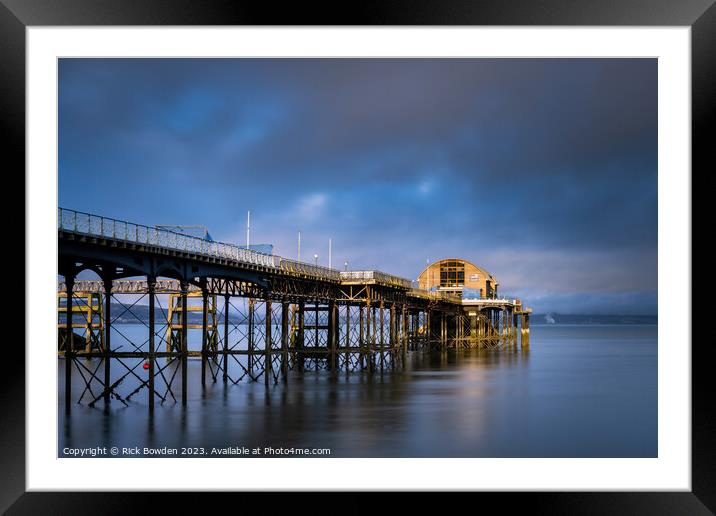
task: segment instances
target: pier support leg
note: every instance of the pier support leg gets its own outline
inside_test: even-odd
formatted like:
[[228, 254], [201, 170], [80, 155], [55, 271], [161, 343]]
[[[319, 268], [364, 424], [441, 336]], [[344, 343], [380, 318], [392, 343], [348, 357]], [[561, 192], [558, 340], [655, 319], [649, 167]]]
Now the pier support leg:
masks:
[[72, 387], [71, 383], [72, 377], [72, 368], [74, 357], [74, 342], [73, 319], [73, 300], [74, 276], [65, 277], [66, 293], [66, 327], [67, 331], [65, 339], [65, 408], [67, 413], [71, 411]]
[[377, 318], [375, 312], [375, 305], [371, 304], [370, 309], [371, 313], [370, 315], [371, 319], [370, 325], [372, 330], [369, 338], [370, 340], [370, 351], [368, 355], [369, 364], [369, 371], [372, 372], [375, 370], [375, 349], [378, 341]]
[[409, 342], [409, 315], [405, 305], [402, 305], [402, 329], [401, 333], [402, 341], [402, 361], [404, 366], [407, 360], [407, 353]]
[[180, 340], [181, 346], [181, 371], [182, 377], [181, 381], [182, 385], [182, 405], [186, 407], [187, 403], [188, 377], [187, 373], [188, 355], [188, 329], [187, 325], [188, 305], [188, 283], [183, 280], [180, 283], [181, 313], [181, 329], [180, 327], [181, 336]]
[[346, 373], [348, 373], [350, 369], [350, 352], [351, 336], [350, 332], [351, 326], [351, 307], [350, 303], [346, 303], [346, 317], [345, 340], [344, 344], [345, 346], [345, 356], [344, 365]]
[[507, 316], [507, 311], [503, 306], [503, 309], [498, 312], [500, 320], [501, 327], [500, 331], [500, 335], [501, 347], [505, 347], [508, 343], [508, 326], [509, 322]]
[[492, 347], [492, 342], [494, 325], [493, 314], [491, 310], [487, 310], [485, 316], [483, 327], [484, 335], [485, 347]]
[[482, 311], [478, 311], [476, 326], [477, 324], [477, 330], [478, 348], [484, 348], [484, 325], [485, 319], [484, 315]]
[[204, 288], [202, 291], [202, 338], [201, 361], [201, 384], [203, 388], [205, 386], [206, 378], [208, 331], [208, 291]]
[[105, 390], [104, 391], [104, 401], [107, 406], [110, 402], [111, 382], [110, 354], [111, 350], [110, 340], [111, 336], [111, 303], [112, 281], [111, 277], [104, 280], [105, 300], [105, 310], [104, 314], [105, 318], [105, 332], [104, 367]]
[[286, 382], [288, 374], [288, 355], [289, 333], [289, 303], [285, 301], [282, 304], [281, 329], [281, 348], [282, 352], [281, 357], [281, 372], [283, 381]]
[[272, 305], [271, 301], [267, 296], [265, 300], [265, 345], [264, 368], [264, 382], [266, 386], [268, 386], [272, 372]]
[[247, 352], [247, 356], [249, 376], [253, 378], [254, 355], [253, 357], [254, 347], [254, 321], [255, 303], [253, 298], [248, 298], [248, 315]]
[[223, 347], [223, 369], [222, 378], [224, 383], [226, 383], [228, 378], [228, 352], [229, 318], [230, 296], [227, 292], [224, 297], [224, 324]]
[[384, 328], [385, 324], [384, 317], [384, 303], [381, 299], [379, 307], [379, 313], [380, 335], [379, 347], [380, 351], [380, 365], [382, 371], [384, 364], [383, 347], [384, 349]]
[[510, 344], [512, 348], [516, 349], [516, 339], [515, 341], [516, 334], [516, 330], [515, 317], [512, 309], [510, 309], [509, 314], [510, 336], [509, 334], [510, 340]]
[[156, 278], [152, 276], [147, 276], [149, 312], [149, 344], [148, 361], [149, 365], [148, 374], [148, 401], [149, 413], [153, 412], [154, 408], [155, 387], [154, 383], [155, 367], [155, 296]]
[[[427, 311], [423, 310], [416, 313], [416, 323], [414, 329], [414, 339], [413, 350], [417, 350], [420, 348], [424, 347], [425, 329], [427, 326]], [[421, 328], [423, 328], [423, 332], [419, 333]]]
[[510, 337], [509, 338], [510, 327], [509, 329], [510, 323], [510, 317], [507, 309], [503, 309], [502, 313], [503, 325], [503, 329], [504, 345], [507, 346], [509, 345]]
[[483, 315], [481, 322], [482, 348], [489, 347], [490, 343], [489, 342], [490, 334], [489, 334], [491, 326], [490, 318], [491, 316], [489, 311], [486, 311]]
[[298, 304], [298, 343], [297, 350], [299, 371], [304, 372], [305, 358], [304, 352], [305, 340], [305, 302], [301, 299]]
[[395, 351], [397, 347], [398, 343], [397, 334], [398, 329], [396, 313], [396, 308], [395, 303], [391, 303], [389, 315], [390, 315], [389, 338], [389, 345], [388, 343], [391, 369], [394, 365], [395, 357]]
[[[362, 303], [359, 307], [359, 343], [360, 355], [361, 367], [367, 367], [368, 363], [367, 359], [365, 335], [366, 322], [364, 322], [364, 309]], [[366, 321], [369, 321], [369, 317], [365, 317]]]
[[529, 322], [529, 313], [523, 313], [522, 317], [521, 334], [521, 349], [529, 349], [529, 339], [530, 335]]
[[[314, 315], [315, 313], [314, 324], [314, 348], [319, 348], [319, 336], [320, 332], [319, 325], [319, 308], [320, 304], [319, 301], [316, 301]], [[318, 368], [318, 355], [314, 355], [315, 359], [315, 367]], [[330, 350], [330, 345], [327, 337], [326, 347]]]
[[330, 299], [328, 303], [327, 325], [328, 329], [327, 334], [329, 354], [328, 364], [330, 371], [335, 371], [336, 367], [336, 343], [337, 339], [336, 310], [336, 303], [334, 299]]

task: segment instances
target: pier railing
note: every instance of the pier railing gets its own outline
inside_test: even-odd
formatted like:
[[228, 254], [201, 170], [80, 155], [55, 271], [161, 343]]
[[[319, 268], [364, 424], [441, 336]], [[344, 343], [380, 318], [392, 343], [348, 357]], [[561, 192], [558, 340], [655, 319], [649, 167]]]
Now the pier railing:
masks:
[[378, 271], [372, 270], [366, 270], [362, 271], [340, 271], [340, 279], [346, 281], [375, 282], [407, 288], [411, 288], [411, 281], [403, 278]]
[[461, 299], [449, 293], [450, 292], [423, 289], [417, 288], [412, 288], [409, 290], [409, 294], [416, 297], [420, 297], [425, 299], [444, 300], [457, 302]]
[[233, 261], [237, 264], [251, 264], [274, 268], [292, 275], [299, 274], [334, 281], [350, 281], [373, 282], [410, 289], [412, 284], [410, 280], [375, 270], [349, 271], [341, 271], [305, 262], [301, 262], [227, 243], [219, 242], [177, 232], [165, 228], [153, 227], [67, 209], [58, 208], [58, 229], [65, 231], [88, 236], [104, 238], [186, 252]]
[[335, 280], [339, 280], [340, 276], [339, 271], [325, 267], [304, 262], [297, 261], [280, 257], [277, 257], [279, 261], [278, 265], [280, 269], [293, 274], [302, 274]]
[[112, 239], [182, 251], [231, 260], [242, 263], [276, 267], [276, 257], [230, 244], [208, 240], [193, 236], [180, 233], [165, 229], [161, 229], [76, 211], [59, 208], [58, 229], [86, 235]]
[[267, 254], [231, 244], [209, 240], [168, 230], [143, 225], [66, 209], [58, 208], [58, 229], [83, 235], [105, 238], [187, 252], [234, 261], [238, 264], [249, 264], [275, 268], [294, 274], [298, 273], [325, 279], [340, 280], [339, 272], [325, 267], [287, 259], [274, 255]]
[[[139, 280], [121, 279], [112, 281], [112, 294], [144, 294], [148, 292], [148, 284], [147, 280]], [[105, 293], [104, 285], [104, 281], [100, 280], [75, 280], [73, 292], [98, 293]], [[180, 293], [180, 281], [173, 279], [159, 279], [155, 281], [155, 293]], [[57, 293], [66, 293], [67, 288], [65, 281], [58, 281]], [[189, 292], [193, 292], [200, 291], [200, 288], [191, 284], [187, 286]]]

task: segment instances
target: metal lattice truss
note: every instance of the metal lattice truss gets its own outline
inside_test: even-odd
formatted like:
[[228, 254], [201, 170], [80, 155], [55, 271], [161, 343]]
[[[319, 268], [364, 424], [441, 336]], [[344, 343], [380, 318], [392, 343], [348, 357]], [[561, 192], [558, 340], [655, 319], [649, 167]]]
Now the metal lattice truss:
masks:
[[[125, 316], [135, 317], [137, 324], [148, 330], [150, 326], [131, 310], [147, 296], [143, 295], [128, 301], [121, 298], [125, 296], [111, 294], [109, 298], [110, 305], [122, 307], [117, 313], [112, 315], [105, 321], [111, 329], [111, 335], [103, 330], [101, 342], [108, 347], [101, 346], [82, 352], [63, 353], [69, 364], [68, 370], [75, 368], [82, 383], [77, 402], [93, 406], [102, 399], [113, 399], [127, 405], [132, 398], [151, 385], [154, 395], [163, 403], [167, 401], [177, 402], [175, 393], [180, 353], [176, 352], [156, 353], [152, 373], [149, 377], [144, 370], [148, 355], [149, 333], [144, 340], [134, 338], [126, 332], [126, 325], [115, 324]], [[157, 307], [164, 316], [160, 318], [165, 323], [154, 327], [154, 341], [168, 345], [165, 341], [166, 330], [169, 326], [166, 309], [159, 303]], [[76, 293], [72, 302], [79, 297]], [[109, 334], [112, 338], [110, 343]]]
[[409, 305], [387, 302], [364, 287], [355, 289], [341, 302], [304, 299], [277, 301], [245, 296], [258, 292], [246, 284], [226, 281], [208, 282], [206, 289], [187, 289], [176, 294], [174, 282], [157, 282], [153, 293], [154, 313], [151, 323], [138, 314], [138, 306], [147, 311], [150, 294], [140, 282], [120, 281], [118, 291], [107, 296], [97, 288], [100, 282], [77, 283], [89, 288], [88, 292], [73, 291], [73, 332], [68, 331], [68, 308], [66, 292], [58, 293], [58, 351], [70, 362], [66, 378], [71, 379], [73, 369], [82, 383], [76, 391], [76, 401], [94, 406], [100, 400], [116, 400], [126, 405], [143, 391], [162, 404], [186, 399], [187, 369], [199, 359], [203, 383], [221, 381], [237, 384], [242, 381], [264, 382], [268, 385], [285, 381], [290, 371], [372, 371], [392, 369], [403, 364], [407, 352], [413, 350], [475, 347], [498, 349], [517, 345], [519, 331], [518, 314], [508, 309], [488, 307], [473, 313], [454, 313], [416, 308]]
[[[113, 400], [126, 404], [146, 393], [152, 410], [156, 399], [160, 403], [187, 402], [188, 370], [200, 369], [202, 385], [211, 382], [263, 381], [267, 386], [286, 380], [291, 371], [373, 371], [395, 368], [404, 364], [409, 351], [474, 347], [493, 349], [516, 346], [518, 333], [524, 348], [529, 344], [529, 309], [509, 300], [473, 300], [469, 307], [453, 297], [412, 288], [409, 280], [377, 271], [338, 271], [174, 232], [61, 209], [58, 221], [58, 271], [67, 280], [58, 284], [58, 353], [65, 358], [65, 397], [67, 409], [75, 401], [92, 405]], [[76, 277], [83, 270], [93, 270], [102, 280], [81, 280]]]

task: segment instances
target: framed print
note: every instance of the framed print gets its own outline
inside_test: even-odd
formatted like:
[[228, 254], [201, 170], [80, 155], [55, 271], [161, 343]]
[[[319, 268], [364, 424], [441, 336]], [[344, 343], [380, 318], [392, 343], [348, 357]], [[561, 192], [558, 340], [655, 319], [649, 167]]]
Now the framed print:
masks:
[[713, 39], [716, 10], [708, 0], [661, 7], [635, 0], [618, 7], [590, 2], [407, 4], [360, 6], [350, 19], [330, 11], [271, 11], [220, 2], [102, 6], [86, 2], [49, 3], [3, 1], [3, 118], [12, 129], [9, 143], [26, 173], [26, 282], [24, 367], [8, 368], [5, 413], [24, 425], [4, 426], [3, 506], [12, 515], [58, 509], [71, 514], [139, 509], [152, 491], [352, 491], [355, 498], [372, 491], [505, 491], [498, 498], [551, 512], [634, 512], [708, 514], [713, 508], [713, 414], [705, 393], [693, 381], [706, 376], [702, 347], [692, 344], [691, 255], [691, 171], [711, 162], [706, 113], [713, 110]]

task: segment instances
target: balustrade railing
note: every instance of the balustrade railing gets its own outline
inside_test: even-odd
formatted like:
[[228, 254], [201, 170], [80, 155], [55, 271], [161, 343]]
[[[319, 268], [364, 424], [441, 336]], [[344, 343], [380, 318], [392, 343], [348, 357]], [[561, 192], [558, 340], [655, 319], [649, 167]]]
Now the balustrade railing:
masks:
[[296, 273], [336, 280], [340, 279], [340, 275], [338, 271], [333, 269], [304, 262], [297, 261], [279, 257], [279, 266], [281, 270], [291, 273], [296, 274]]
[[317, 265], [293, 260], [270, 254], [263, 253], [232, 244], [213, 241], [172, 231], [168, 229], [147, 226], [67, 209], [59, 208], [58, 221], [58, 229], [83, 235], [99, 237], [187, 252], [229, 260], [241, 264], [252, 264], [275, 268], [293, 274], [300, 274], [330, 280], [348, 280], [375, 281], [407, 288], [411, 288], [411, 281], [378, 271], [340, 271]]
[[372, 270], [367, 270], [363, 271], [340, 271], [340, 279], [347, 281], [372, 281], [409, 288], [411, 287], [411, 281], [403, 278], [378, 271]]
[[163, 229], [156, 228], [76, 211], [59, 208], [58, 229], [91, 236], [116, 239], [122, 241], [165, 248], [231, 260], [240, 263], [277, 267], [276, 261], [278, 257], [243, 248], [232, 244], [212, 241]]

